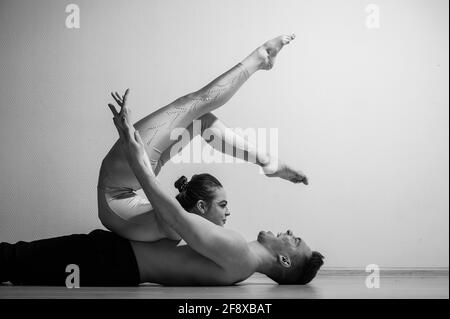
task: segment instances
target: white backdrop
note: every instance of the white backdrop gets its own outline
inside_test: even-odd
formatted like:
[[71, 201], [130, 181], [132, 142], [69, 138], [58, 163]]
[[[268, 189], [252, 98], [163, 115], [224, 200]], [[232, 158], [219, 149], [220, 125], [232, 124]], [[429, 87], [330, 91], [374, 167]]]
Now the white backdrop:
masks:
[[[96, 185], [99, 164], [117, 137], [107, 105], [110, 91], [131, 88], [130, 104], [137, 119], [189, 92], [196, 90], [249, 54], [256, 46], [279, 34], [295, 32], [298, 39], [281, 52], [273, 71], [256, 73], [229, 103], [214, 113], [231, 127], [278, 128], [280, 157], [306, 172], [312, 184], [306, 187], [264, 177], [252, 164], [168, 164], [160, 174], [161, 181], [175, 195], [173, 182], [179, 176], [209, 171], [226, 186], [232, 215], [227, 225], [253, 240], [260, 229], [279, 231], [290, 228], [327, 257], [326, 266], [363, 267], [371, 262], [386, 267], [448, 267], [449, 238], [448, 57], [448, 0], [371, 1], [380, 7], [380, 29], [367, 29], [365, 8], [371, 2], [358, 0], [288, 1], [249, 0], [233, 1], [180, 0], [138, 1], [34, 1], [0, 0], [0, 241], [28, 240], [72, 233], [86, 232], [101, 227], [96, 210]], [[80, 29], [67, 29], [65, 8], [70, 2], [80, 6]]]

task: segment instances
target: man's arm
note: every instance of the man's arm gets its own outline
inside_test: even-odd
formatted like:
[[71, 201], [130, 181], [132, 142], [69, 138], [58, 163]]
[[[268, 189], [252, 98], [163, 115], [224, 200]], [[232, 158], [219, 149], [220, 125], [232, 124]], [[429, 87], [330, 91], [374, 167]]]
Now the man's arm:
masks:
[[118, 131], [120, 137], [119, 142], [126, 158], [136, 177], [140, 183], [147, 197], [155, 209], [155, 214], [171, 227], [196, 251], [206, 257], [223, 266], [247, 253], [248, 247], [244, 238], [237, 233], [220, 227], [197, 215], [186, 212], [178, 201], [170, 196], [163, 190], [152, 169], [143, 143], [139, 134], [130, 123], [129, 118], [129, 110], [125, 103], [126, 94], [122, 101], [118, 102], [121, 107], [120, 114], [116, 111], [114, 106], [110, 104], [109, 106], [114, 115], [114, 123]]
[[177, 200], [173, 198], [164, 191], [154, 174], [150, 172], [147, 168], [141, 166], [134, 171], [139, 182], [149, 200], [155, 208], [155, 213], [166, 223], [171, 227], [195, 250], [199, 253], [220, 265], [224, 265], [246, 253], [247, 244], [243, 237], [237, 233], [214, 224], [206, 219], [195, 214], [189, 213], [181, 206]]

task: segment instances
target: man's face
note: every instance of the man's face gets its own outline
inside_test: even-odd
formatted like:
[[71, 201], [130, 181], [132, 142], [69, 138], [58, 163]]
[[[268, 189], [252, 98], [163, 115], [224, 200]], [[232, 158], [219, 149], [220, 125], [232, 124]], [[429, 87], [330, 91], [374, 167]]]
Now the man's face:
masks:
[[227, 218], [230, 214], [229, 210], [227, 206], [228, 205], [226, 191], [221, 187], [216, 189], [214, 198], [213, 198], [207, 211], [206, 210], [205, 218], [218, 225], [222, 227], [225, 223]]
[[258, 242], [265, 246], [268, 250], [276, 255], [283, 255], [288, 256], [292, 258], [297, 256], [303, 259], [310, 258], [312, 253], [311, 249], [307, 245], [301, 238], [295, 236], [292, 231], [288, 230], [288, 231], [284, 233], [280, 233], [276, 236], [271, 232], [261, 231], [258, 235]]

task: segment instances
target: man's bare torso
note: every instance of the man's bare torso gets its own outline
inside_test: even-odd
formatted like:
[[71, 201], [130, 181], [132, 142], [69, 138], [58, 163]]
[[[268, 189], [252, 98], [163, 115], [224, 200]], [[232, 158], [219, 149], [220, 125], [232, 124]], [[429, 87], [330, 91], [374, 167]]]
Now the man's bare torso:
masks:
[[230, 285], [246, 279], [254, 273], [252, 267], [245, 260], [241, 261], [237, 261], [228, 267], [222, 267], [209, 259], [196, 252], [187, 245], [177, 245], [177, 242], [165, 239], [155, 242], [131, 242], [138, 263], [141, 280], [141, 283], [145, 282], [149, 282], [167, 285]]

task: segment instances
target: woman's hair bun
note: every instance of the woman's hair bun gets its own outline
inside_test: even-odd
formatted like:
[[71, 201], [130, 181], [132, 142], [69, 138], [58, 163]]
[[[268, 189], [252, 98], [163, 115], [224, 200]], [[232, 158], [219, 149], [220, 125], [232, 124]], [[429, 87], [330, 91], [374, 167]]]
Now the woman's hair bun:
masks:
[[188, 182], [187, 178], [183, 175], [174, 183], [175, 188], [177, 188], [180, 193], [184, 191], [186, 189]]

